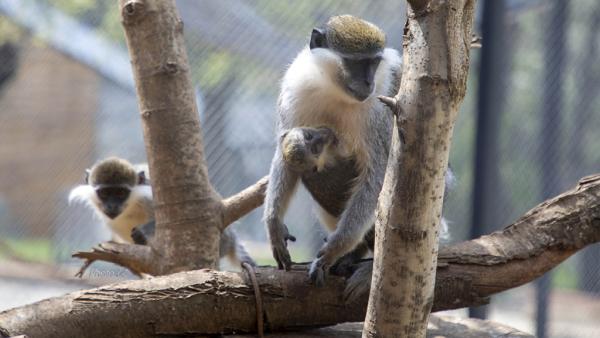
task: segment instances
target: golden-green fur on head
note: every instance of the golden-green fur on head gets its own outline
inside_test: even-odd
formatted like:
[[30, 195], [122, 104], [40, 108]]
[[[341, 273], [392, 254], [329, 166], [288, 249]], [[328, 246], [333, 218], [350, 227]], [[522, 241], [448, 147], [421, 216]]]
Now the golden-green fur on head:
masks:
[[373, 24], [356, 17], [349, 15], [332, 16], [326, 25], [327, 29], [326, 34], [327, 40], [331, 47], [341, 52], [350, 54], [375, 52], [384, 49], [386, 41], [384, 32]]
[[109, 157], [97, 163], [93, 166], [89, 175], [89, 184], [94, 186], [104, 184], [124, 184], [134, 186], [137, 181], [137, 174], [133, 165], [129, 162], [123, 159], [115, 157]]

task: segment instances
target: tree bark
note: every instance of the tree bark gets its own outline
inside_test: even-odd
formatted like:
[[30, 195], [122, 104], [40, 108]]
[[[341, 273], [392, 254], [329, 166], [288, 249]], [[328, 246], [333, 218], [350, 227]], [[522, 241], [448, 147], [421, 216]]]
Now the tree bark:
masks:
[[[237, 332], [256, 332], [256, 314], [253, 289], [245, 274], [200, 270], [143, 280], [129, 281], [89, 290], [77, 292], [0, 313], [0, 331], [11, 335], [26, 334], [32, 337], [97, 337], [116, 336], [143, 337], [160, 334], [211, 334]], [[600, 174], [582, 179], [574, 189], [535, 207], [516, 222], [503, 230], [475, 240], [456, 244], [440, 250], [433, 311], [447, 310], [486, 303], [490, 295], [527, 283], [546, 272], [583, 247], [600, 241]], [[272, 331], [317, 327], [352, 321], [360, 321], [364, 318], [367, 301], [366, 294], [359, 304], [344, 304], [344, 278], [332, 276], [325, 287], [317, 288], [310, 284], [306, 276], [306, 266], [294, 266], [293, 271], [287, 272], [271, 268], [259, 268], [257, 276], [263, 300], [263, 314], [267, 328]]]
[[466, 91], [471, 33], [475, 1], [468, 0], [430, 1], [409, 1], [403, 48], [403, 71], [399, 92], [394, 99], [384, 99], [397, 116], [385, 179], [379, 201], [376, 226], [373, 278], [363, 333], [363, 337], [425, 337], [429, 313], [433, 305], [439, 230], [444, 190], [444, 179], [447, 166], [452, 133], [458, 110]]
[[219, 258], [220, 215], [221, 201], [210, 184], [204, 159], [199, 116], [193, 90], [183, 36], [183, 24], [177, 12], [174, 0], [119, 0], [122, 21], [131, 58], [143, 128], [149, 167], [152, 179], [156, 225], [156, 236], [152, 243], [151, 260], [156, 262], [154, 271], [163, 274], [170, 272], [217, 266]]

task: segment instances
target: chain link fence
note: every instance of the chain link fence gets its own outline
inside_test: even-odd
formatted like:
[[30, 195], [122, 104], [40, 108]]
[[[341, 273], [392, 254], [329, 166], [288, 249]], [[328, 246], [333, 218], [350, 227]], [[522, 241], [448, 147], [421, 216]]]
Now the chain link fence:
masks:
[[[114, 154], [138, 163], [146, 160], [131, 71], [116, 2], [85, 0], [1, 0], [0, 5], [0, 248], [0, 260], [11, 256], [63, 266], [77, 266], [70, 254], [111, 238], [108, 232], [86, 208], [67, 205], [68, 190], [83, 181], [84, 170], [99, 159]], [[600, 18], [600, 4], [591, 0], [555, 1], [498, 0], [502, 7], [487, 16], [482, 8], [493, 1], [481, 0], [475, 30], [484, 34], [483, 49], [473, 51], [467, 94], [455, 130], [450, 162], [459, 180], [444, 209], [450, 222], [451, 242], [467, 239], [476, 233], [488, 233], [509, 224], [538, 203], [574, 185], [580, 177], [600, 171], [600, 67], [597, 58]], [[204, 1], [181, 0], [176, 2], [183, 18], [189, 58], [200, 110], [210, 179], [222, 196], [232, 195], [267, 174], [274, 148], [274, 117], [279, 84], [286, 66], [307, 42], [310, 29], [336, 14], [354, 14], [380, 25], [387, 33], [390, 47], [401, 48], [405, 8], [403, 1], [301, 1], [256, 0]], [[531, 284], [493, 297], [486, 316], [543, 337], [600, 337], [600, 247], [596, 245], [581, 251], [547, 276], [548, 298]], [[310, 261], [325, 236], [313, 213], [307, 192], [301, 190], [285, 219], [298, 241], [290, 246], [295, 261]], [[273, 264], [261, 220], [262, 209], [257, 209], [233, 226], [259, 263]], [[485, 175], [480, 178], [476, 158], [478, 144], [491, 145], [479, 150], [486, 158]], [[497, 68], [483, 81], [485, 48], [494, 49], [487, 64]], [[489, 119], [483, 143], [477, 133], [482, 115]], [[493, 34], [483, 28], [492, 19], [497, 24]], [[473, 198], [475, 189], [481, 189], [483, 205]], [[475, 210], [480, 213], [476, 226], [472, 227]], [[96, 269], [115, 269], [106, 265]]]

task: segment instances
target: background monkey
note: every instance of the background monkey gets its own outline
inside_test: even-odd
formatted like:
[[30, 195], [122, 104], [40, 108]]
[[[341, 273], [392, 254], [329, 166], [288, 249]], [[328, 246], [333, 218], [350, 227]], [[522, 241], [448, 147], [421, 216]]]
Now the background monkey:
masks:
[[115, 157], [111, 157], [97, 163], [90, 169], [86, 170], [85, 185], [81, 185], [72, 189], [69, 195], [69, 202], [85, 202], [88, 206], [92, 207], [98, 216], [102, 219], [112, 232], [114, 241], [125, 243], [134, 243], [131, 234], [134, 227], [149, 222], [153, 219], [152, 193], [147, 174], [147, 166], [143, 165], [134, 166], [126, 160]]
[[311, 266], [309, 276], [318, 284], [323, 284], [326, 272], [338, 259], [352, 250], [359, 244], [373, 223], [377, 200], [383, 181], [391, 139], [392, 115], [378, 99], [377, 95], [395, 96], [399, 82], [398, 73], [401, 62], [398, 52], [385, 47], [385, 35], [377, 26], [352, 16], [344, 15], [332, 17], [322, 28], [312, 30], [309, 46], [302, 50], [290, 66], [283, 79], [278, 104], [278, 134], [282, 135], [288, 130], [298, 127], [328, 127], [335, 133], [342, 155], [332, 166], [327, 166], [309, 175], [303, 175], [286, 166], [282, 151], [282, 145], [279, 141], [271, 166], [269, 183], [265, 201], [264, 220], [266, 224], [273, 254], [279, 268], [290, 268], [291, 260], [287, 247], [287, 240], [293, 239], [282, 219], [300, 178], [321, 208], [321, 219], [326, 226], [333, 230]]
[[[152, 190], [148, 178], [148, 170], [147, 165], [133, 165], [126, 160], [115, 157], [110, 157], [95, 164], [91, 169], [87, 170], [86, 183], [75, 188], [70, 192], [69, 202], [84, 202], [94, 210], [96, 215], [100, 217], [110, 229], [113, 234], [113, 240], [126, 243], [146, 244], [154, 234], [155, 225], [154, 218]], [[235, 265], [245, 262], [255, 265], [255, 263], [237, 238], [232, 229], [228, 228], [223, 231], [220, 240], [220, 258], [226, 257]]]

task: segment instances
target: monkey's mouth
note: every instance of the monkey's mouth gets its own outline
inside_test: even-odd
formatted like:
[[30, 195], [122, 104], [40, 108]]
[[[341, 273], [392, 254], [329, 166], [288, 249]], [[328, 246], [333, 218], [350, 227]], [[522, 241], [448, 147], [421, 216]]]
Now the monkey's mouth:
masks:
[[351, 86], [346, 86], [346, 89], [349, 94], [354, 98], [359, 101], [362, 102], [366, 100], [370, 97], [373, 92], [373, 88], [371, 86], [363, 88], [358, 89]]
[[110, 219], [114, 219], [118, 217], [120, 214], [120, 212], [118, 211], [106, 211], [105, 213]]

